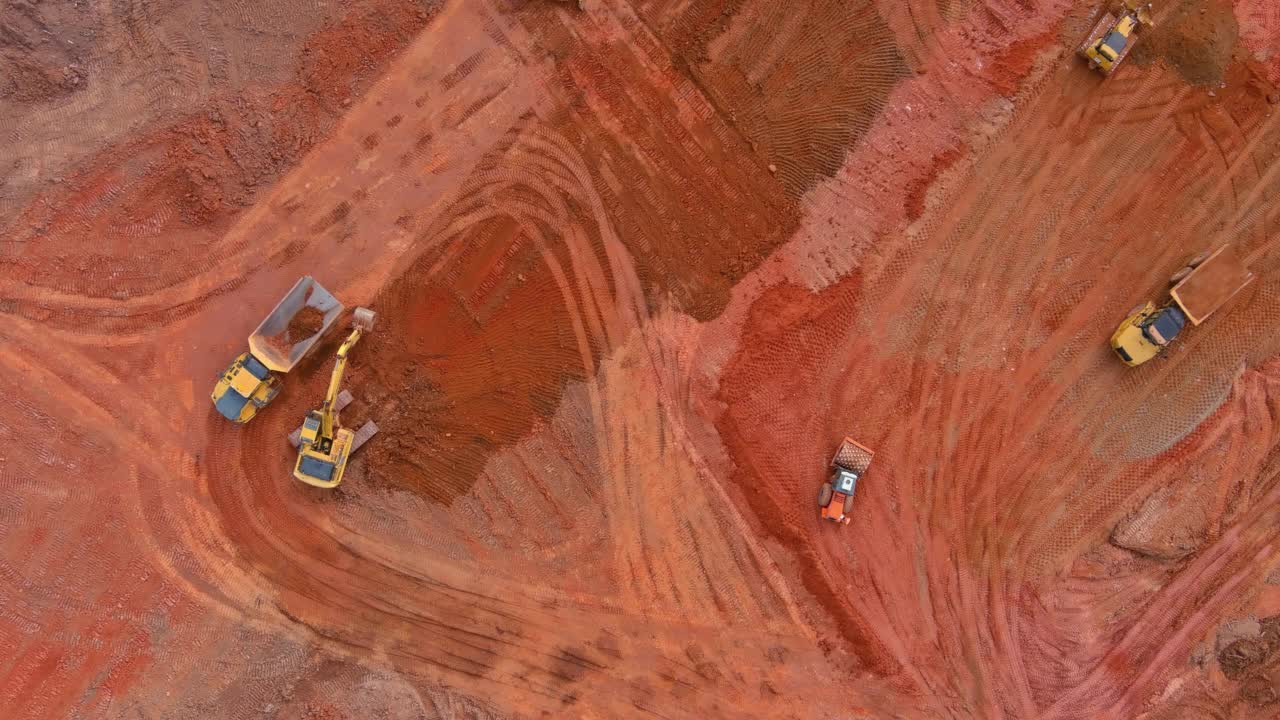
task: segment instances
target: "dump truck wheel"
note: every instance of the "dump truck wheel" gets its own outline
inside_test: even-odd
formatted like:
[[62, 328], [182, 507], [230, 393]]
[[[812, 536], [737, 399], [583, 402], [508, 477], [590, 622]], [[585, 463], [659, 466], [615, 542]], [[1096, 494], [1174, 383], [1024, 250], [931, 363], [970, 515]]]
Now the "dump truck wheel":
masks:
[[1202, 264], [1212, 254], [1210, 250], [1205, 250], [1197, 255], [1187, 263], [1187, 266], [1193, 269]]
[[843, 504], [843, 510], [844, 514], [848, 515], [852, 512], [853, 506], [854, 497], [851, 495], [846, 496]]
[[1169, 279], [1170, 284], [1176, 284], [1185, 278], [1195, 269], [1194, 266], [1187, 265], [1175, 272]]
[[830, 502], [833, 496], [833, 489], [830, 483], [828, 482], [822, 485], [818, 497], [818, 503], [819, 507], [826, 507]]

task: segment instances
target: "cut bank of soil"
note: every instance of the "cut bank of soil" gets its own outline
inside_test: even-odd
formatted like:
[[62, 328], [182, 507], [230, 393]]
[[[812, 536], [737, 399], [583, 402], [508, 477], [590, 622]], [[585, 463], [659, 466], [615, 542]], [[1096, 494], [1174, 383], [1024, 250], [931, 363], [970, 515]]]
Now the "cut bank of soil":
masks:
[[46, 3], [17, 0], [0, 5], [0, 100], [19, 103], [34, 103], [58, 99], [86, 87], [86, 59], [95, 36], [100, 29], [96, 23], [85, 22], [82, 9], [74, 3]]

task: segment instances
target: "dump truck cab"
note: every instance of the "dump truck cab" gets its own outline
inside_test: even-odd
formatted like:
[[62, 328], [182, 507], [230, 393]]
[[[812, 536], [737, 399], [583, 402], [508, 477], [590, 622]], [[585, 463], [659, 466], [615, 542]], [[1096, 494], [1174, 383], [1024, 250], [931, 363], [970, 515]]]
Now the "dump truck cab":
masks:
[[1112, 336], [1111, 345], [1119, 358], [1129, 366], [1137, 366], [1153, 358], [1165, 350], [1179, 335], [1189, 322], [1186, 314], [1173, 301], [1159, 307], [1154, 303], [1148, 302], [1131, 313]]
[[1169, 298], [1159, 305], [1149, 301], [1134, 308], [1111, 336], [1110, 345], [1119, 358], [1129, 367], [1141, 365], [1165, 351], [1188, 325], [1200, 325], [1249, 285], [1256, 278], [1233, 245], [1227, 244], [1214, 251], [1205, 251], [1188, 261], [1170, 277]]
[[847, 437], [838, 449], [832, 461], [832, 477], [821, 486], [818, 498], [821, 518], [842, 524], [848, 524], [853, 507], [854, 496], [859, 479], [865, 474], [873, 457], [873, 452]]
[[217, 410], [223, 417], [239, 424], [247, 423], [259, 410], [271, 402], [279, 391], [278, 378], [260, 361], [248, 352], [239, 355], [219, 377], [212, 394], [212, 399]]

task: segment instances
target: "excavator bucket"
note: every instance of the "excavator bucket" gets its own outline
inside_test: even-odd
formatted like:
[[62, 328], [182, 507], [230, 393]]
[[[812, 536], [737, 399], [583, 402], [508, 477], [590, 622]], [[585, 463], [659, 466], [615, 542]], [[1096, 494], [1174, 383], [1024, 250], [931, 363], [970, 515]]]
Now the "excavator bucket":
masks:
[[364, 307], [358, 307], [353, 312], [352, 324], [365, 332], [371, 331], [376, 321], [376, 313]]
[[276, 372], [287, 372], [297, 365], [334, 324], [345, 308], [342, 304], [310, 276], [303, 276], [262, 322], [249, 339], [250, 351], [269, 369]]

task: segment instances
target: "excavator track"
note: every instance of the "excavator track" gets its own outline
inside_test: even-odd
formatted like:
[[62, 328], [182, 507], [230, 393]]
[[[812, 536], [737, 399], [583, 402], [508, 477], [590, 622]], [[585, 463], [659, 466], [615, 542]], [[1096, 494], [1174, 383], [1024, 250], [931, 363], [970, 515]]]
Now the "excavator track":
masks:
[[374, 421], [370, 420], [364, 423], [360, 429], [356, 432], [350, 451], [353, 454], [380, 430]]

